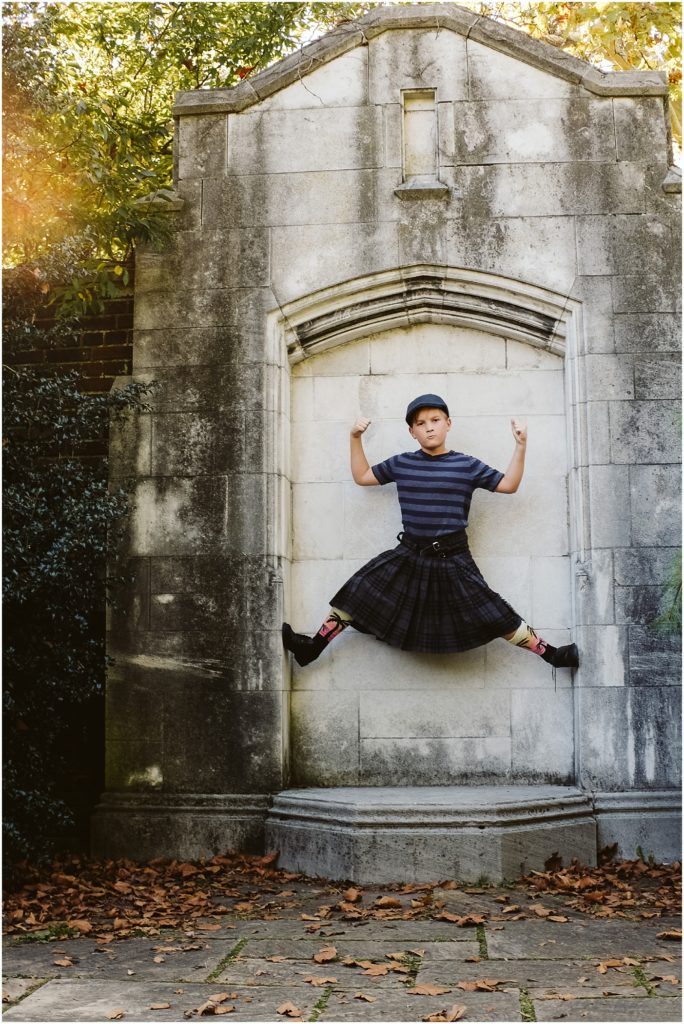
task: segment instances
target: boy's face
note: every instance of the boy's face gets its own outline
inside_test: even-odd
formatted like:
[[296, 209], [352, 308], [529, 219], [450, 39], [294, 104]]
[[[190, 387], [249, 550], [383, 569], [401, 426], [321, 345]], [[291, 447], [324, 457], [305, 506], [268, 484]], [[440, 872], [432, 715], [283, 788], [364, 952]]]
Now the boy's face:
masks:
[[446, 450], [445, 441], [452, 424], [450, 418], [446, 416], [443, 410], [436, 408], [422, 408], [415, 414], [412, 426], [408, 428], [410, 433], [424, 451], [430, 454], [443, 454]]

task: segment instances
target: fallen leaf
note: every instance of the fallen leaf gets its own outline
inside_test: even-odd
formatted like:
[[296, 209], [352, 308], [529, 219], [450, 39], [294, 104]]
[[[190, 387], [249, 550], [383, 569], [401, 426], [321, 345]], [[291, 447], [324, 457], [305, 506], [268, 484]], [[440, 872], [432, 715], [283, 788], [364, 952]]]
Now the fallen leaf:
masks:
[[623, 961], [621, 960], [614, 959], [603, 962], [599, 962], [596, 969], [602, 974], [606, 974], [609, 968], [617, 969], [623, 967]]
[[328, 984], [337, 983], [337, 978], [310, 975], [303, 978], [304, 982], [317, 986], [327, 985]]
[[167, 1003], [156, 1003], [154, 1004], [150, 1004], [149, 1009], [154, 1010], [158, 1010], [171, 1008], [171, 1004]]
[[269, 962], [285, 962], [288, 958], [284, 956], [280, 955], [275, 955], [270, 957], [266, 958]]
[[374, 906], [382, 908], [401, 908], [402, 906], [401, 902], [396, 898], [388, 896], [383, 896], [378, 898], [374, 902]]
[[475, 963], [480, 962], [481, 958], [480, 956], [474, 955], [465, 958], [465, 962], [473, 962]]
[[520, 906], [516, 904], [513, 904], [502, 909], [503, 914], [508, 914], [520, 910]]
[[625, 965], [630, 966], [640, 966], [640, 961], [629, 957], [623, 957], [622, 961]]
[[220, 930], [221, 924], [219, 923], [215, 924], [204, 923], [196, 925], [198, 930], [209, 931], [215, 931]]
[[680, 979], [673, 975], [659, 975], [655, 974], [655, 975], [650, 976], [649, 980], [659, 980], [666, 981], [674, 985], [680, 984]]
[[318, 963], [322, 963], [333, 960], [337, 957], [337, 951], [335, 947], [329, 946], [323, 948], [313, 956], [313, 960]]
[[467, 1008], [461, 1004], [454, 1004], [450, 1009], [436, 1012], [422, 1018], [422, 1021], [429, 1022], [451, 1022], [459, 1020], [465, 1015]]
[[82, 934], [86, 934], [93, 930], [93, 926], [89, 921], [82, 919], [77, 919], [67, 921], [69, 927], [77, 929]]
[[370, 1002], [374, 1002], [376, 997], [367, 995], [361, 992], [354, 993], [354, 998], [365, 1001]]
[[299, 918], [304, 921], [319, 921], [319, 915], [314, 916], [302, 913]]
[[135, 975], [136, 972], [130, 969], [127, 970], [127, 975], [130, 976], [131, 976]]
[[346, 902], [350, 903], [354, 903], [358, 901], [361, 897], [361, 893], [357, 888], [352, 887], [344, 891], [343, 896]]
[[659, 938], [668, 940], [681, 941], [682, 937], [682, 932], [680, 928], [675, 930], [670, 930], [659, 933], [658, 932], [656, 937]]
[[533, 911], [537, 916], [542, 917], [547, 917], [554, 912], [550, 909], [546, 908], [540, 904], [531, 904], [528, 909]]
[[432, 996], [444, 994], [450, 992], [451, 988], [430, 983], [423, 983], [407, 990], [408, 994], [419, 995], [425, 995]]
[[54, 965], [66, 968], [74, 966], [74, 962], [70, 959], [65, 958], [63, 959], [53, 961]]
[[165, 962], [165, 957], [161, 955], [156, 955], [153, 959], [155, 963], [160, 964]]
[[555, 997], [560, 1000], [565, 1001], [576, 1000], [577, 996], [573, 994], [566, 993], [564, 994], [559, 994]]
[[372, 964], [363, 971], [365, 975], [374, 977], [379, 976], [383, 976], [387, 974], [391, 968], [390, 965], [384, 964]]
[[125, 1010], [120, 1008], [116, 1008], [107, 1014], [107, 1019], [112, 1020], [119, 1020], [124, 1018], [125, 1014]]
[[548, 916], [547, 920], [556, 922], [561, 923], [567, 923], [569, 919], [565, 916], [561, 915], [554, 915], [552, 914]]
[[302, 1011], [297, 1008], [292, 1002], [286, 1002], [276, 1009], [277, 1014], [285, 1015], [291, 1017], [302, 1017]]

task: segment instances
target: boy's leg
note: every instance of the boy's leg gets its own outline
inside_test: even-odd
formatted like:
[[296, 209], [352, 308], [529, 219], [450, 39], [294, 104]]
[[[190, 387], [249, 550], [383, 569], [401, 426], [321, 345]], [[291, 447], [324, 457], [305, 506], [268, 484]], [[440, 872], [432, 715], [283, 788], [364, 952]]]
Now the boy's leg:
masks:
[[331, 608], [314, 638], [301, 634], [294, 633], [289, 624], [284, 623], [282, 629], [283, 644], [287, 650], [292, 652], [299, 665], [307, 665], [316, 659], [330, 642], [334, 639], [351, 623], [352, 619], [346, 612]]
[[503, 638], [517, 646], [530, 650], [554, 667], [564, 667], [575, 668], [579, 667], [579, 659], [576, 645], [572, 644], [557, 648], [549, 644], [538, 635], [525, 621], [521, 620], [517, 630], [509, 634], [505, 634]]

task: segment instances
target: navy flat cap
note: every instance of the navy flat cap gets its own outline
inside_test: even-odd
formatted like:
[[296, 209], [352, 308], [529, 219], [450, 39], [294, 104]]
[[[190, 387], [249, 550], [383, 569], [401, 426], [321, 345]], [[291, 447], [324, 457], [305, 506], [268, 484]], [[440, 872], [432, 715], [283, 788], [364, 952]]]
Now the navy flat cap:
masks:
[[449, 410], [447, 405], [443, 399], [439, 396], [434, 394], [424, 394], [411, 401], [406, 410], [406, 422], [411, 427], [414, 415], [422, 408], [438, 408], [444, 411], [448, 418]]

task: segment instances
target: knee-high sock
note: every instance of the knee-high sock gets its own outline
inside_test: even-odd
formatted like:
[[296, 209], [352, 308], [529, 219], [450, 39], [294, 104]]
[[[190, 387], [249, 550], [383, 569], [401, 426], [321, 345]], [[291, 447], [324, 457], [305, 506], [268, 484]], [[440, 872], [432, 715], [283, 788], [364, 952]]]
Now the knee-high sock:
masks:
[[509, 642], [519, 647], [527, 649], [540, 656], [544, 661], [550, 661], [552, 656], [557, 649], [545, 641], [522, 619], [517, 630], [510, 636], [505, 637]]
[[323, 622], [316, 635], [317, 638], [321, 638], [326, 644], [330, 643], [334, 639], [351, 623], [352, 617], [345, 612], [331, 607], [329, 614]]

